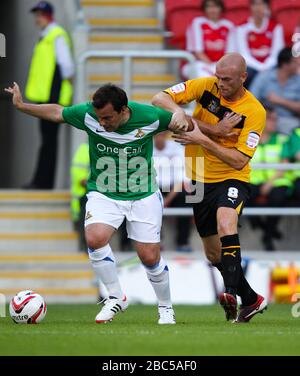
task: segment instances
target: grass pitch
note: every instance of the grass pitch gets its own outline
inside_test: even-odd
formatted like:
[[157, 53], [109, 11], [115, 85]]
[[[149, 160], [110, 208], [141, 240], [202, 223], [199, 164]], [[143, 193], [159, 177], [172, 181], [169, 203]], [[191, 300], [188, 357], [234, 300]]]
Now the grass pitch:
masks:
[[112, 323], [104, 324], [94, 324], [94, 318], [100, 308], [92, 305], [49, 305], [47, 316], [41, 324], [35, 325], [15, 325], [9, 317], [0, 320], [0, 355], [149, 355], [288, 355], [300, 355], [300, 318], [293, 318], [290, 305], [271, 305], [263, 315], [257, 315], [249, 324], [234, 324], [225, 321], [222, 308], [218, 305], [210, 306], [175, 306], [177, 325], [171, 326], [158, 326], [157, 321], [157, 307], [151, 306], [131, 305], [126, 313], [117, 315]]

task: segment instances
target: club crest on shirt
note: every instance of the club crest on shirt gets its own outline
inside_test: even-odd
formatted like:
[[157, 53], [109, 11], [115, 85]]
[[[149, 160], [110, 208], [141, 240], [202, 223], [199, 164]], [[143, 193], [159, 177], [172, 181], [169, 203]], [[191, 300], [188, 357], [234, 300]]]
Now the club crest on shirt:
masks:
[[145, 134], [140, 128], [135, 136], [135, 138], [139, 138], [140, 139], [144, 137], [145, 135]]
[[209, 111], [215, 114], [218, 113], [219, 109], [219, 101], [215, 100], [216, 99], [212, 99], [208, 105], [207, 108]]

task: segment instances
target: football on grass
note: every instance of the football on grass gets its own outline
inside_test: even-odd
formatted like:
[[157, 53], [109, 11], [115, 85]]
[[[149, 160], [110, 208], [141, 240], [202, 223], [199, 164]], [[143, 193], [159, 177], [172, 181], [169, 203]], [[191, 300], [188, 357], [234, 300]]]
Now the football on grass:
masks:
[[15, 323], [32, 324], [36, 324], [41, 322], [44, 318], [46, 314], [47, 310], [46, 304], [42, 296], [30, 290], [20, 292], [14, 296], [10, 303], [9, 309], [10, 315], [12, 319]]

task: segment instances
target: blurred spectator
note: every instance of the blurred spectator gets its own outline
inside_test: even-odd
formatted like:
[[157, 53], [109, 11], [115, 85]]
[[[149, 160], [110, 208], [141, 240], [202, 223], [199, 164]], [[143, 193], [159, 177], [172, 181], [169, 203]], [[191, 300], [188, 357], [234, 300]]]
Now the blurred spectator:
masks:
[[234, 25], [228, 20], [221, 18], [225, 8], [224, 4], [222, 0], [203, 0], [202, 9], [205, 13], [205, 17], [196, 17], [190, 26], [187, 31], [187, 50], [193, 53], [198, 60], [194, 67], [187, 63], [183, 68], [183, 76], [187, 78], [204, 77], [215, 75], [215, 66], [217, 61], [227, 52], [234, 52], [236, 49], [234, 39]]
[[250, 0], [251, 16], [246, 24], [240, 26], [237, 31], [237, 44], [238, 52], [241, 53], [246, 60], [248, 68], [248, 77], [245, 86], [248, 88], [257, 73], [270, 69], [276, 66], [278, 53], [284, 46], [284, 35], [282, 26], [278, 24], [270, 18], [269, 0]]
[[[293, 162], [300, 163], [300, 128], [296, 128], [293, 132], [289, 140], [288, 148], [289, 152], [289, 158], [290, 162]], [[292, 173], [295, 180], [294, 183], [294, 192], [293, 196], [296, 200], [296, 205], [300, 207], [300, 171], [295, 169]]]
[[[250, 199], [247, 206], [255, 207], [259, 206], [276, 207], [282, 207], [286, 205], [287, 200], [291, 193], [293, 181], [292, 183], [293, 178], [290, 172], [279, 170], [251, 170], [250, 182], [252, 190]], [[288, 136], [276, 133], [276, 112], [271, 108], [267, 110], [266, 126], [255, 154], [251, 163], [273, 163], [288, 162]], [[270, 251], [275, 250], [273, 239], [281, 239], [282, 235], [278, 228], [280, 216], [259, 216], [251, 217], [250, 215], [249, 219], [253, 228], [260, 228], [263, 232], [262, 240], [265, 250]]]
[[[295, 29], [293, 34], [292, 37], [292, 41], [293, 45], [292, 48], [292, 52], [294, 57], [300, 57], [300, 19], [299, 22]], [[297, 73], [300, 74], [300, 59], [298, 59], [298, 69]]]
[[[157, 181], [164, 198], [164, 207], [187, 207], [185, 200], [190, 182], [185, 178], [184, 161], [184, 149], [181, 145], [177, 144], [173, 141], [167, 139], [167, 132], [163, 132], [155, 136], [154, 141], [154, 153], [153, 151], [154, 164], [157, 174]], [[180, 252], [191, 252], [192, 248], [189, 244], [189, 239], [191, 227], [190, 217], [180, 216], [176, 218], [176, 226], [175, 230], [176, 236], [176, 250]]]
[[71, 172], [71, 213], [75, 231], [79, 234], [79, 247], [80, 251], [86, 252], [87, 248], [84, 232], [85, 208], [87, 200], [86, 196], [87, 190], [87, 181], [89, 176], [90, 170], [89, 147], [87, 143], [84, 143], [79, 146], [74, 155], [72, 159]]
[[[36, 25], [40, 31], [39, 40], [34, 49], [33, 55], [26, 88], [26, 97], [33, 102], [40, 103], [58, 103], [64, 106], [70, 105], [72, 98], [72, 87], [71, 80], [74, 74], [74, 64], [71, 51], [71, 41], [65, 30], [54, 22], [54, 8], [50, 3], [43, 1], [34, 6], [31, 10], [34, 16]], [[35, 173], [30, 183], [24, 186], [25, 189], [53, 189], [55, 176], [57, 148], [58, 143], [57, 139], [59, 127], [51, 122], [41, 119], [40, 124], [41, 144]]]
[[249, 90], [255, 95], [257, 99], [275, 108], [277, 115], [277, 132], [290, 135], [293, 129], [300, 126], [299, 115], [300, 117], [300, 76], [297, 74], [299, 58], [293, 58], [291, 47], [286, 47], [279, 53], [278, 60], [278, 68], [260, 74], [255, 78]]

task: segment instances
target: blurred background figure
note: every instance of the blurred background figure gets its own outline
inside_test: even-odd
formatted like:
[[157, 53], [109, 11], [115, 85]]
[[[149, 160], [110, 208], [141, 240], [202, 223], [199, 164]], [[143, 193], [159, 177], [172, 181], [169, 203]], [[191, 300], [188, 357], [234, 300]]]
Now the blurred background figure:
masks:
[[71, 169], [70, 173], [71, 177], [71, 213], [75, 231], [79, 234], [79, 250], [85, 252], [87, 251], [87, 247], [85, 239], [84, 230], [85, 212], [85, 208], [87, 200], [86, 196], [87, 190], [87, 182], [90, 172], [89, 147], [87, 143], [84, 143], [79, 146], [74, 155], [72, 159]]
[[[300, 163], [300, 128], [295, 128], [297, 129], [294, 129], [291, 136], [290, 137], [288, 145], [289, 161], [292, 163]], [[291, 173], [293, 173], [294, 181], [294, 185], [293, 198], [295, 201], [295, 206], [300, 206], [300, 172], [299, 170], [295, 170]]]
[[278, 59], [278, 63], [277, 68], [262, 73], [257, 76], [251, 85], [250, 90], [257, 98], [259, 100], [274, 108], [277, 114], [277, 132], [290, 135], [294, 128], [300, 127], [300, 122], [299, 118], [300, 114], [300, 75], [297, 73], [299, 65], [299, 58], [293, 57], [291, 47], [286, 47], [279, 52]]
[[[247, 206], [254, 207], [260, 206], [265, 207], [285, 207], [288, 199], [291, 195], [293, 184], [293, 173], [280, 170], [252, 170], [250, 178], [251, 188], [251, 196]], [[276, 120], [277, 122], [276, 112], [271, 108], [267, 108], [267, 115], [266, 126], [255, 154], [252, 159], [252, 163], [275, 163], [288, 162], [289, 151], [288, 148], [288, 136], [276, 132]], [[281, 217], [277, 216], [250, 216], [249, 218], [252, 228], [258, 228], [263, 231], [262, 240], [265, 250], [270, 251], [275, 250], [274, 239], [280, 240], [283, 236], [278, 228], [279, 222]]]
[[[54, 22], [54, 8], [50, 3], [43, 1], [31, 9], [37, 27], [40, 31], [39, 40], [35, 46], [30, 67], [26, 89], [26, 96], [30, 101], [38, 103], [56, 103], [66, 106], [71, 104], [73, 91], [71, 81], [75, 72], [75, 68], [72, 56], [72, 52], [71, 41], [66, 31]], [[55, 177], [59, 127], [48, 121], [40, 120], [40, 126], [41, 144], [37, 161], [35, 172], [31, 181], [22, 188], [29, 189], [53, 189], [54, 185]]]
[[227, 52], [234, 52], [236, 49], [234, 35], [234, 26], [232, 22], [221, 17], [226, 7], [224, 6], [223, 0], [204, 0], [201, 7], [204, 13], [204, 17], [196, 17], [191, 24], [187, 31], [187, 50], [193, 53], [198, 60], [194, 66], [187, 64], [183, 67], [183, 76], [186, 78], [205, 77], [210, 76], [215, 74], [215, 66], [217, 61]]
[[242, 54], [246, 60], [248, 68], [248, 77], [245, 86], [248, 88], [256, 74], [276, 66], [278, 53], [284, 46], [284, 35], [282, 26], [276, 23], [270, 16], [269, 0], [250, 0], [251, 17], [249, 18], [248, 22], [238, 28], [236, 32], [238, 52]]
[[[188, 192], [188, 186], [190, 181], [185, 178], [184, 159], [184, 148], [180, 145], [171, 140], [168, 140], [168, 132], [164, 132], [155, 136], [154, 143], [154, 153], [153, 151], [154, 164], [157, 174], [157, 181], [164, 198], [164, 207], [178, 207], [183, 208], [188, 206], [185, 199]], [[189, 243], [189, 239], [191, 230], [191, 217], [180, 216], [175, 219], [176, 223], [174, 230], [176, 245], [176, 250], [179, 252], [191, 252], [192, 249]]]

